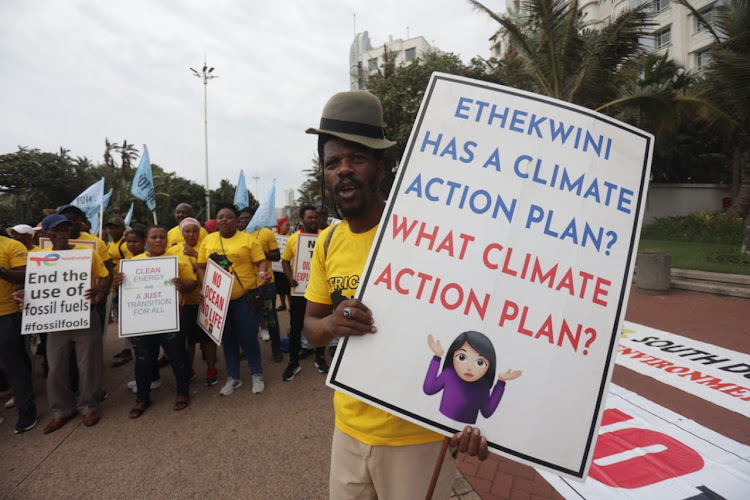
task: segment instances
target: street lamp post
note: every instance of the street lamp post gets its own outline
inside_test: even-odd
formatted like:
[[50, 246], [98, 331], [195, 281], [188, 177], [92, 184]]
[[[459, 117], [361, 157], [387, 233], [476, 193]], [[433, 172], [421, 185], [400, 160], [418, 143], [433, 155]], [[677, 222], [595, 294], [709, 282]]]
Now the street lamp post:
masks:
[[214, 66], [208, 69], [204, 55], [204, 65], [200, 73], [191, 67], [190, 69], [195, 77], [202, 78], [204, 86], [204, 133], [205, 155], [205, 178], [206, 200], [206, 220], [210, 220], [210, 195], [209, 182], [208, 159], [208, 147], [207, 124], [207, 83], [210, 80], [219, 76], [211, 74], [214, 70]]

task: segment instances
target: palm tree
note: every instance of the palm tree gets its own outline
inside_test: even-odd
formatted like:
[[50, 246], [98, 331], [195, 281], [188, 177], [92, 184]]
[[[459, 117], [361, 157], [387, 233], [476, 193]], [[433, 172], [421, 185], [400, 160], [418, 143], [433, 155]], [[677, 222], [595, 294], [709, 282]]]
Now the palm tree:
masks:
[[110, 169], [114, 171], [117, 166], [112, 156], [111, 152], [116, 149], [117, 145], [115, 143], [111, 143], [106, 137], [105, 140], [105, 144], [104, 159], [106, 166], [110, 168]]
[[124, 179], [130, 179], [132, 176], [132, 172], [131, 165], [132, 161], [139, 157], [139, 151], [130, 143], [124, 140], [121, 145], [115, 144], [112, 147], [121, 154], [122, 166], [122, 175]]
[[729, 211], [730, 215], [745, 217], [746, 227], [742, 250], [746, 256], [750, 256], [750, 0], [729, 0], [715, 7], [715, 28], [686, 0], [677, 0], [688, 8], [706, 27], [713, 36], [715, 45], [710, 54], [712, 61], [707, 68], [705, 84], [700, 87], [694, 99], [701, 105], [698, 109], [702, 118], [711, 125], [724, 132], [732, 169], [732, 177], [733, 203]]
[[524, 89], [543, 95], [593, 108], [615, 99], [619, 94], [618, 84], [620, 75], [646, 53], [639, 39], [648, 36], [648, 29], [652, 26], [648, 4], [623, 11], [608, 24], [595, 26], [578, 15], [579, 0], [529, 0], [521, 4], [519, 12], [509, 15], [499, 15], [476, 0], [468, 0], [473, 8], [488, 15], [500, 24], [499, 34], [507, 36], [510, 46], [510, 58], [500, 68], [509, 66], [521, 74], [508, 75], [508, 80], [525, 82]]

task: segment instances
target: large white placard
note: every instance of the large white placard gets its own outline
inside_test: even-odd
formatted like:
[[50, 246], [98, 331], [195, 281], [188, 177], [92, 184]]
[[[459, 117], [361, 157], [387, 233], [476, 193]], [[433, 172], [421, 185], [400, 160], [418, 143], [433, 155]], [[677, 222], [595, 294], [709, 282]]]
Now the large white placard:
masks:
[[180, 330], [179, 303], [179, 293], [171, 280], [178, 277], [178, 258], [173, 256], [138, 259], [124, 259], [120, 261], [120, 272], [126, 275], [119, 292], [119, 338], [173, 332]]
[[745, 499], [750, 491], [750, 447], [734, 441], [621, 387], [611, 383], [592, 466], [585, 484], [571, 482], [548, 472], [540, 471], [543, 477], [566, 499], [627, 500]]
[[318, 234], [308, 234], [299, 232], [298, 236], [293, 271], [294, 275], [294, 279], [298, 282], [297, 286], [291, 289], [291, 296], [304, 296], [310, 277], [310, 269], [314, 247], [318, 238]]
[[83, 329], [90, 327], [90, 313], [91, 303], [84, 296], [85, 291], [91, 288], [92, 278], [92, 249], [32, 252], [28, 256], [24, 290], [22, 333], [29, 334]]
[[[279, 249], [280, 255], [283, 255], [286, 244], [290, 236], [286, 235], [275, 234], [276, 239]], [[283, 273], [283, 267], [282, 269], [281, 258], [277, 261], [272, 261], [271, 265], [272, 271], [277, 272]]]
[[637, 129], [585, 108], [502, 86], [436, 73], [430, 81], [356, 294], [372, 310], [378, 334], [348, 338], [338, 350], [329, 378], [330, 386], [448, 436], [470, 424], [478, 425], [494, 452], [580, 480], [588, 470], [623, 317], [643, 211], [654, 137]]
[[750, 354], [734, 351], [671, 333], [651, 328], [626, 321], [618, 346], [617, 363], [623, 366], [748, 417], [750, 417]]
[[203, 299], [198, 312], [197, 322], [200, 327], [217, 345], [221, 344], [230, 298], [235, 277], [212, 260], [208, 259], [202, 290]]

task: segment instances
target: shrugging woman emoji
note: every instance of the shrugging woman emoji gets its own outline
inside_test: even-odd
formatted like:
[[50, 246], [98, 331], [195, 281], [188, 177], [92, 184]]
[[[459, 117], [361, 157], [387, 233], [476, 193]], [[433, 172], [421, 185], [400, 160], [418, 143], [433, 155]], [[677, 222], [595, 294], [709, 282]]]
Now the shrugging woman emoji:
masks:
[[430, 363], [423, 386], [424, 394], [431, 395], [443, 391], [439, 410], [444, 415], [456, 421], [469, 424], [475, 424], [480, 410], [484, 418], [489, 418], [496, 410], [504, 393], [506, 382], [522, 376], [522, 371], [509, 369], [497, 376], [498, 381], [495, 385], [496, 359], [495, 351], [491, 342], [484, 334], [474, 331], [467, 331], [462, 333], [452, 342], [444, 362], [442, 372], [438, 374], [441, 359], [444, 353], [440, 341], [435, 341], [432, 335], [428, 335], [428, 344], [434, 355]]

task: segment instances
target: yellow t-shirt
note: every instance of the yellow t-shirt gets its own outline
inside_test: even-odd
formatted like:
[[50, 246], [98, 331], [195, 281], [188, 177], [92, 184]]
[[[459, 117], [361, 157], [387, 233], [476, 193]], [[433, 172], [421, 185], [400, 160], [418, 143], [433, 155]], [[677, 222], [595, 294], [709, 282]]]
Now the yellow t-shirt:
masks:
[[207, 236], [200, 247], [198, 259], [198, 264], [205, 264], [213, 255], [215, 262], [235, 276], [234, 283], [230, 299], [235, 300], [243, 296], [244, 292], [259, 287], [257, 279], [258, 269], [255, 263], [265, 262], [265, 255], [260, 244], [247, 233], [238, 230], [231, 238], [222, 238], [218, 231]]
[[108, 250], [108, 245], [104, 241], [97, 237], [89, 233], [82, 231], [80, 235], [77, 239], [81, 240], [96, 241], [97, 243], [97, 251], [100, 257], [103, 262], [107, 262], [111, 258]]
[[[183, 255], [169, 255], [166, 253], [158, 257], [173, 256], [177, 256], [178, 260], [178, 278], [185, 281], [198, 280], [195, 270], [187, 257]], [[186, 297], [182, 292], [178, 292], [179, 296], [179, 304], [181, 305], [185, 304]], [[145, 252], [134, 257], [134, 259], [141, 259], [152, 258]], [[199, 286], [195, 289], [199, 292]]]
[[[0, 237], [0, 266], [8, 270], [13, 268], [26, 266], [28, 252], [25, 246], [21, 243], [10, 238]], [[15, 290], [15, 285], [5, 280], [0, 278], [0, 316], [3, 316], [19, 312], [19, 308], [13, 300], [12, 295]]]
[[[179, 225], [177, 225], [169, 230], [167, 234], [167, 246], [168, 248], [177, 244], [185, 241], [181, 231]], [[202, 227], [200, 227], [199, 236], [198, 246], [199, 248], [202, 242], [208, 234], [206, 230]]]
[[[185, 242], [181, 243], [166, 249], [165, 255], [169, 255], [178, 256], [178, 258], [186, 259], [191, 265], [197, 280], [197, 257], [185, 255], [184, 252]], [[200, 285], [191, 292], [184, 294], [184, 305], [199, 305], [199, 297], [201, 289]], [[198, 251], [199, 247], [194, 250]]]
[[[250, 236], [260, 243], [264, 253], [279, 249], [275, 234], [270, 229], [263, 227], [257, 231], [250, 233]], [[270, 274], [270, 283], [274, 283], [274, 277], [272, 271]], [[269, 272], [271, 269], [272, 262], [268, 260], [267, 259]]]
[[[292, 275], [294, 276], [296, 272], [296, 259], [295, 259], [298, 236], [302, 231], [298, 231], [289, 236], [287, 241], [284, 252], [282, 256], [282, 260], [289, 261], [292, 268]], [[320, 234], [321, 230], [317, 230], [317, 234]]]
[[[107, 247], [108, 253], [114, 265], [113, 273], [116, 274], [119, 272], [119, 261], [123, 259], [133, 258], [127, 247], [124, 236], [116, 242], [110, 242]], [[115, 289], [114, 280], [109, 288], [112, 293]]]
[[[354, 297], [371, 247], [377, 230], [377, 226], [365, 233], [357, 234], [350, 231], [347, 221], [343, 221], [336, 226], [331, 226], [321, 232], [314, 250], [311, 266], [311, 278], [306, 290], [305, 299], [318, 303], [332, 305], [334, 309], [343, 301]], [[369, 405], [336, 390], [334, 394], [335, 424], [338, 429], [365, 444], [373, 446], [387, 445], [392, 446], [402, 446], [428, 443], [442, 440], [443, 436]], [[329, 232], [333, 227], [337, 228], [329, 244], [326, 258], [324, 254], [325, 243]]]

